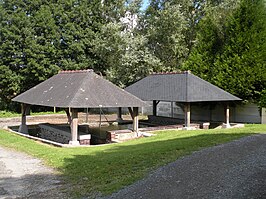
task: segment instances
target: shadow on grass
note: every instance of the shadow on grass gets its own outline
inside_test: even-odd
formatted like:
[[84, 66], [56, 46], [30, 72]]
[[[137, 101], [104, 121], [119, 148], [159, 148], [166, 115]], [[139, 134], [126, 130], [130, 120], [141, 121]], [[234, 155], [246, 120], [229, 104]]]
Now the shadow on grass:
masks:
[[96, 150], [93, 155], [89, 152], [91, 148], [86, 148], [87, 153], [73, 154], [73, 158], [65, 159], [63, 173], [73, 182], [72, 193], [78, 197], [83, 196], [88, 196], [95, 197], [101, 195], [109, 194], [135, 182], [136, 181], [146, 176], [148, 173], [157, 168], [168, 163], [172, 162], [181, 157], [204, 148], [213, 146], [253, 134], [254, 133], [247, 133], [243, 134], [237, 133], [216, 133], [212, 134], [200, 134], [189, 137], [171, 138], [167, 140], [159, 140], [161, 137], [141, 138], [146, 139], [145, 142], [140, 139], [120, 144], [104, 147], [100, 150]]

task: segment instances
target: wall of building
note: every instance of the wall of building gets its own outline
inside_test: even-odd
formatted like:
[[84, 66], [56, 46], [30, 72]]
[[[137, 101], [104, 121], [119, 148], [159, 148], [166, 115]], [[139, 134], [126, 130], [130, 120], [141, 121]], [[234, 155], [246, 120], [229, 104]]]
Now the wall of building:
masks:
[[[191, 120], [200, 121], [224, 122], [225, 118], [224, 113], [224, 106], [221, 104], [213, 104], [211, 105], [207, 103], [203, 104], [195, 104], [191, 103]], [[245, 105], [238, 105], [230, 106], [230, 122], [247, 123], [262, 123], [262, 115], [260, 110], [256, 104], [247, 104]], [[157, 106], [157, 116], [172, 117], [182, 119], [184, 119], [184, 112], [181, 104], [174, 103], [161, 101]], [[152, 102], [146, 102], [151, 106], [140, 108], [139, 110], [141, 114], [148, 115], [152, 115], [153, 111]], [[116, 113], [118, 109], [116, 108], [111, 108], [107, 109], [104, 109], [104, 113]], [[128, 114], [128, 108], [123, 108], [122, 110], [123, 114]], [[264, 121], [266, 124], [266, 112], [265, 111]]]
[[[224, 122], [224, 106], [221, 104], [212, 105], [204, 104], [199, 104], [195, 105], [191, 104], [191, 120], [204, 121]], [[230, 107], [230, 122], [249, 123], [261, 123], [261, 114], [259, 109], [256, 104], [247, 104], [245, 105], [235, 105]], [[157, 115], [160, 116], [179, 118], [184, 118], [184, 111], [180, 106], [175, 103], [167, 102], [161, 102], [157, 106]], [[142, 113], [150, 115], [152, 114], [152, 102], [149, 101], [150, 107], [146, 107], [142, 109]]]

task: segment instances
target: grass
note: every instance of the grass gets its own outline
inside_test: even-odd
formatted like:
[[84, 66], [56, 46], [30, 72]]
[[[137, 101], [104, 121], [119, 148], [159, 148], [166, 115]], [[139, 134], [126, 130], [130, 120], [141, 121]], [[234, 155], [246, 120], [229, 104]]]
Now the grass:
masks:
[[[0, 111], [0, 118], [8, 118], [17, 117], [21, 117], [21, 113], [18, 113], [6, 111]], [[55, 113], [52, 111], [48, 111], [50, 112], [31, 112], [30, 115], [41, 115], [56, 114], [62, 114], [66, 113], [64, 111], [60, 111]]]
[[246, 125], [246, 128], [234, 129], [208, 130], [186, 131], [166, 131], [156, 132], [157, 136], [146, 138], [137, 139], [123, 143], [96, 147], [68, 148], [59, 148], [39, 143], [35, 141], [27, 139], [0, 129], [0, 145], [22, 151], [44, 160], [49, 165], [57, 169], [62, 176], [63, 176], [72, 184], [69, 190], [74, 197], [87, 196], [96, 193], [109, 194], [144, 177], [151, 171], [159, 167], [175, 160], [194, 151], [207, 147], [213, 146], [253, 134], [260, 133], [266, 133], [266, 125]]

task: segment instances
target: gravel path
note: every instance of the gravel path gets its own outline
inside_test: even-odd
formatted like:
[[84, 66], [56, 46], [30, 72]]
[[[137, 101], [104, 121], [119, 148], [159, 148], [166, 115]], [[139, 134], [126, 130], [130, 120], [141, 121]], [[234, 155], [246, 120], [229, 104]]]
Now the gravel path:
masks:
[[188, 199], [197, 199], [201, 198], [216, 199], [253, 199], [266, 198], [266, 134], [262, 135], [256, 135], [247, 137], [225, 144], [209, 148], [196, 152], [189, 156], [184, 157], [153, 172], [146, 178], [106, 198], [125, 199], [136, 199], [140, 198], [147, 199]]
[[0, 199], [26, 198], [28, 199], [43, 198], [66, 198], [64, 194], [60, 191], [64, 184], [55, 172], [54, 170], [43, 165], [40, 160], [39, 160], [27, 155], [13, 150], [0, 147]]

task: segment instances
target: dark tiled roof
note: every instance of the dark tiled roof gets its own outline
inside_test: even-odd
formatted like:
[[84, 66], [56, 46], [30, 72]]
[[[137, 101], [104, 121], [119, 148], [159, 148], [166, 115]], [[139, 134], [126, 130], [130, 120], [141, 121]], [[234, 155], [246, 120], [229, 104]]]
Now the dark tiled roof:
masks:
[[147, 106], [147, 104], [135, 96], [120, 88], [96, 74], [91, 70], [82, 70], [80, 71], [63, 71], [21, 94], [14, 98], [13, 101], [29, 104], [56, 107], [63, 107], [82, 108], [89, 107], [93, 108], [100, 107], [140, 107]]
[[236, 101], [241, 99], [229, 93], [198, 77], [194, 75], [189, 72], [183, 72], [181, 73], [165, 73], [153, 74], [144, 78], [130, 86], [125, 89], [125, 90], [145, 101], [158, 100], [164, 101], [185, 102], [198, 102], [221, 101]]

